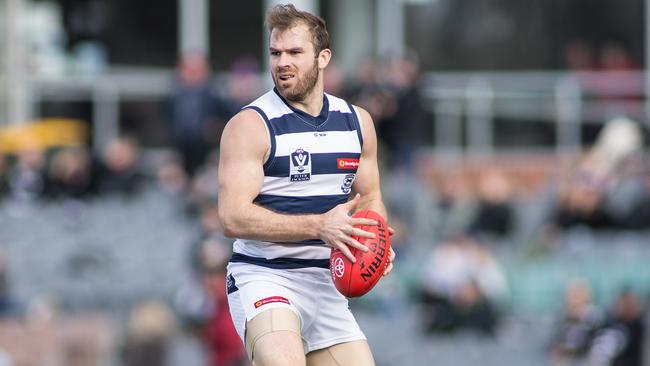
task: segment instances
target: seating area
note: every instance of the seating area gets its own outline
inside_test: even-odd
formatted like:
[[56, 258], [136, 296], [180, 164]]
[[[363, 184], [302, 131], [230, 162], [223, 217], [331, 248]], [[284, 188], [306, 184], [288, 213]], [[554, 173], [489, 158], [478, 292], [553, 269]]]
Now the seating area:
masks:
[[121, 196], [105, 196], [92, 201], [69, 201], [62, 203], [35, 202], [20, 206], [10, 203], [0, 206], [0, 246], [4, 252], [12, 297], [22, 304], [27, 304], [33, 299], [43, 297], [51, 298], [64, 309], [75, 311], [93, 309], [105, 310], [121, 315], [136, 301], [147, 298], [170, 299], [180, 284], [189, 279], [189, 247], [196, 234], [190, 221], [181, 214], [181, 206], [154, 190], [150, 190], [138, 197], [131, 199]]
[[[124, 340], [129, 314], [138, 303], [152, 299], [171, 305], [178, 289], [192, 279], [190, 248], [197, 235], [197, 222], [184, 214], [185, 206], [178, 198], [162, 192], [153, 184], [136, 195], [107, 194], [84, 200], [18, 202], [6, 199], [0, 206], [0, 244], [5, 264], [10, 298], [17, 305], [12, 316], [0, 322], [0, 347], [11, 356], [16, 366], [44, 365], [43, 354], [64, 357], [79, 344], [84, 353], [78, 358], [89, 357], [119, 365], [119, 348]], [[575, 277], [587, 279], [593, 288], [595, 302], [606, 309], [623, 286], [647, 295], [650, 289], [650, 247], [647, 233], [642, 231], [598, 231], [575, 227], [540, 246], [530, 234], [538, 224], [543, 210], [538, 188], [536, 194], [519, 194], [515, 200], [515, 226], [506, 240], [489, 244], [507, 279], [508, 294], [500, 309], [501, 323], [494, 337], [485, 338], [463, 331], [451, 334], [425, 334], [415, 293], [427, 253], [439, 243], [433, 238], [406, 249], [392, 276], [385, 280], [368, 296], [352, 302], [352, 306], [377, 355], [378, 365], [456, 364], [471, 365], [544, 365], [548, 362], [544, 353], [555, 319], [563, 304], [562, 296], [566, 282]], [[506, 161], [499, 168], [514, 180], [516, 185], [543, 187], [556, 170], [555, 166], [540, 164], [528, 169], [518, 161]], [[56, 323], [32, 323], [44, 303], [59, 314]], [[464, 173], [478, 185], [481, 173], [492, 164], [476, 161]], [[196, 359], [197, 353], [191, 348], [174, 355], [172, 365], [185, 365], [188, 359]], [[183, 348], [181, 335], [170, 348]], [[94, 365], [89, 360], [78, 365]], [[85, 332], [94, 334], [85, 340]]]

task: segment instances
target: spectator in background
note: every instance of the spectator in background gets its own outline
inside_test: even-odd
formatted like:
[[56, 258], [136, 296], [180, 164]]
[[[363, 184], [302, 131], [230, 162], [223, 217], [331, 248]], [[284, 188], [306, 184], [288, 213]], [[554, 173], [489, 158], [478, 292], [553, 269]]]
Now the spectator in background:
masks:
[[229, 107], [229, 116], [234, 115], [239, 109], [253, 101], [259, 94], [261, 89], [260, 80], [260, 71], [258, 62], [254, 59], [250, 58], [243, 58], [234, 62], [230, 71], [230, 77], [228, 81]]
[[641, 197], [631, 206], [628, 215], [624, 220], [626, 224], [626, 228], [631, 229], [645, 230], [650, 229], [650, 166], [646, 165], [642, 183], [643, 193]]
[[479, 176], [478, 182], [477, 193], [478, 198], [477, 207], [469, 229], [470, 233], [481, 236], [485, 236], [497, 238], [504, 238], [510, 234], [513, 226], [513, 188], [510, 182], [504, 174], [496, 171], [484, 172]]
[[586, 155], [565, 182], [561, 183], [559, 195], [556, 209], [553, 219], [555, 225], [562, 229], [567, 229], [571, 227], [580, 225], [592, 228], [602, 228], [611, 226], [611, 221], [604, 211], [603, 206], [603, 194], [605, 187], [605, 177], [595, 174], [599, 163], [593, 155]]
[[93, 182], [91, 162], [91, 157], [86, 147], [65, 147], [54, 153], [48, 168], [45, 193], [49, 197], [54, 199], [67, 198], [81, 199], [91, 193], [92, 186]]
[[141, 187], [144, 178], [139, 169], [140, 155], [139, 144], [133, 137], [122, 137], [108, 143], [103, 149], [101, 159], [97, 164], [97, 191], [101, 194], [111, 193], [134, 194], [138, 192]]
[[611, 118], [618, 115], [633, 115], [638, 114], [638, 108], [635, 109], [633, 101], [638, 103], [643, 100], [644, 80], [640, 74], [633, 72], [640, 69], [640, 65], [630, 54], [624, 45], [620, 42], [614, 40], [610, 40], [603, 45], [599, 53], [599, 71], [604, 72], [596, 78], [592, 89], [597, 93], [597, 96], [604, 105], [603, 113], [605, 118]]
[[437, 232], [444, 238], [454, 233], [466, 231], [472, 221], [474, 210], [474, 193], [468, 179], [467, 174], [463, 169], [453, 165], [443, 164], [436, 168], [435, 179], [435, 184], [438, 195], [438, 209], [440, 216], [437, 222]]
[[638, 209], [646, 199], [647, 193], [645, 182], [648, 168], [645, 153], [636, 152], [622, 159], [614, 171], [612, 183], [608, 186], [604, 196], [603, 203], [604, 210], [612, 220], [616, 228], [625, 229], [635, 229], [643, 227], [644, 216], [641, 210]]
[[599, 60], [600, 64], [599, 66], [602, 71], [629, 71], [638, 70], [640, 66], [631, 56], [623, 44], [614, 40], [610, 40], [604, 44], [600, 51]]
[[473, 329], [490, 336], [495, 332], [498, 320], [496, 305], [504, 300], [507, 292], [507, 285], [504, 272], [492, 254], [485, 248], [480, 246], [466, 236], [458, 235], [447, 242], [435, 247], [425, 263], [421, 276], [421, 296], [423, 316], [427, 332], [441, 331], [451, 331], [461, 329]]
[[7, 179], [7, 160], [3, 151], [0, 149], [0, 202], [2, 202], [2, 199], [8, 194], [9, 190]]
[[420, 130], [424, 113], [421, 103], [421, 97], [418, 83], [420, 75], [419, 68], [419, 61], [415, 54], [411, 53], [403, 56], [393, 58], [390, 62], [388, 70], [390, 76], [388, 80], [388, 85], [395, 101], [395, 109], [387, 117], [378, 128], [378, 132], [391, 151], [392, 165], [396, 167], [409, 167], [412, 161], [413, 154], [419, 145]]
[[373, 58], [368, 58], [361, 64], [358, 77], [358, 84], [350, 87], [350, 94], [353, 103], [367, 110], [372, 117], [378, 131], [378, 136], [384, 144], [385, 142], [380, 132], [381, 125], [387, 119], [394, 115], [397, 107], [396, 101], [392, 92], [387, 86], [386, 78], [390, 71], [385, 64], [380, 61]]
[[10, 292], [8, 276], [6, 263], [5, 258], [4, 248], [0, 245], [0, 318], [8, 316], [14, 315], [15, 305]]
[[421, 126], [423, 113], [419, 89], [417, 84], [419, 80], [419, 64], [416, 56], [412, 54], [398, 56], [383, 60], [368, 59], [362, 64], [359, 79], [359, 85], [352, 87], [350, 93], [351, 97], [356, 104], [368, 110], [376, 124], [378, 138], [390, 152], [391, 159], [390, 164], [396, 167], [408, 167], [414, 152], [418, 145], [418, 130]]
[[9, 188], [12, 196], [17, 202], [25, 203], [42, 197], [45, 187], [45, 158], [43, 150], [35, 144], [22, 147], [17, 153], [17, 163], [9, 170], [8, 177]]
[[640, 200], [642, 189], [637, 189], [637, 193], [629, 191], [627, 184], [631, 176], [624, 173], [625, 162], [630, 160], [643, 147], [642, 134], [637, 123], [624, 117], [619, 117], [609, 121], [601, 131], [594, 146], [586, 153], [560, 189], [560, 193], [555, 216], [555, 224], [561, 228], [566, 228], [578, 225], [584, 225], [594, 228], [612, 227], [622, 222], [627, 212], [631, 210], [634, 203]]
[[201, 341], [206, 351], [206, 364], [212, 366], [231, 366], [246, 365], [247, 358], [240, 340], [231, 319], [226, 295], [227, 284], [225, 270], [230, 254], [227, 242], [223, 241], [216, 237], [210, 237], [200, 242], [193, 247], [193, 264], [196, 270], [196, 284], [188, 284], [181, 288], [176, 296], [176, 305], [187, 330]]
[[174, 331], [175, 323], [173, 316], [169, 308], [165, 304], [155, 301], [148, 301], [137, 306], [132, 312], [129, 320], [126, 339], [122, 353], [123, 366], [165, 366], [169, 350], [169, 341]]
[[466, 281], [458, 292], [454, 300], [454, 311], [460, 328], [474, 330], [482, 334], [493, 336], [496, 331], [498, 320], [498, 314], [494, 303], [487, 299], [486, 295], [476, 279]]
[[[400, 170], [382, 176], [383, 184], [382, 191], [386, 205], [390, 213], [391, 221], [398, 221], [400, 224], [392, 223], [394, 227], [401, 226], [403, 230], [396, 230], [396, 235], [401, 237], [401, 242], [410, 247], [407, 243], [413, 243], [412, 250], [426, 250], [430, 242], [438, 234], [437, 229], [440, 222], [440, 218], [436, 209], [437, 193], [435, 185], [436, 175], [432, 154], [419, 154], [414, 163], [415, 167], [412, 172], [405, 170]], [[399, 240], [393, 236], [392, 240], [395, 244]], [[394, 250], [398, 250], [393, 243]]]
[[646, 327], [644, 321], [645, 310], [641, 300], [636, 294], [627, 289], [622, 291], [615, 302], [613, 311], [606, 323], [596, 334], [589, 351], [589, 365], [630, 366], [644, 366], [644, 352]]
[[45, 191], [45, 155], [42, 148], [38, 144], [29, 142], [17, 152], [16, 163], [10, 168], [8, 173], [9, 193], [12, 203], [10, 210], [13, 215], [21, 215], [25, 214], [25, 210], [29, 210], [30, 205], [38, 199], [42, 198]]
[[566, 67], [569, 71], [576, 72], [594, 71], [597, 66], [593, 56], [593, 51], [584, 40], [575, 38], [569, 41], [564, 50], [564, 55]]
[[324, 74], [324, 92], [335, 96], [345, 98], [347, 97], [346, 92], [344, 89], [344, 77], [343, 73], [341, 69], [336, 63], [331, 62], [328, 66], [328, 73]]
[[192, 245], [191, 257], [192, 267], [195, 271], [198, 287], [191, 283], [180, 289], [176, 297], [177, 307], [188, 329], [198, 336], [205, 346], [207, 352], [208, 366], [232, 366], [247, 365], [247, 358], [242, 344], [231, 319], [227, 298], [226, 285], [226, 268], [231, 252], [232, 241], [223, 235], [223, 228], [218, 217], [218, 202], [214, 199], [204, 201], [200, 207], [199, 236]]
[[200, 273], [206, 259], [202, 251], [205, 246], [210, 244], [221, 245], [228, 251], [232, 243], [232, 240], [224, 236], [222, 224], [218, 216], [218, 202], [216, 198], [205, 197], [201, 203], [197, 202], [197, 207], [198, 227], [196, 231], [199, 234], [193, 239], [191, 244], [192, 266], [194, 270]]
[[603, 209], [616, 228], [633, 228], [637, 218], [632, 217], [636, 206], [644, 200], [644, 175], [647, 168], [644, 153], [643, 131], [638, 123], [625, 117], [619, 117], [608, 121], [601, 131], [591, 152], [598, 161], [600, 171], [595, 171], [604, 178], [604, 182], [602, 203]]
[[188, 208], [191, 213], [197, 213], [206, 202], [216, 201], [218, 194], [218, 161], [219, 157], [217, 151], [213, 154], [211, 154], [207, 162], [201, 170], [195, 175], [191, 181], [187, 197]]
[[164, 160], [156, 169], [156, 179], [158, 188], [161, 192], [170, 197], [173, 197], [184, 200], [187, 193], [188, 185], [188, 179], [182, 166], [177, 158], [172, 157]]
[[556, 366], [567, 365], [571, 365], [584, 359], [598, 328], [602, 325], [603, 315], [597, 307], [592, 303], [591, 292], [586, 282], [581, 279], [573, 279], [568, 284], [565, 292], [564, 303], [564, 309], [557, 324], [549, 345], [548, 352], [551, 364]]
[[68, 366], [100, 366], [105, 365], [111, 357], [111, 351], [113, 351], [113, 346], [112, 320], [100, 314], [86, 313], [81, 313], [71, 317], [62, 318], [50, 328], [52, 332], [58, 332], [62, 354], [61, 364]]
[[208, 62], [204, 54], [197, 52], [188, 52], [182, 56], [178, 66], [177, 77], [173, 84], [170, 99], [166, 102], [167, 118], [174, 143], [183, 160], [183, 165], [188, 175], [193, 176], [196, 171], [204, 162], [210, 150], [218, 146], [222, 130], [231, 114], [227, 105], [212, 91], [212, 80]]
[[231, 319], [227, 297], [226, 268], [230, 255], [230, 251], [224, 243], [213, 240], [205, 243], [200, 247], [201, 275], [201, 282], [210, 300], [211, 310], [202, 333], [204, 341], [208, 349], [209, 366], [232, 366], [247, 365], [247, 358], [243, 346]]

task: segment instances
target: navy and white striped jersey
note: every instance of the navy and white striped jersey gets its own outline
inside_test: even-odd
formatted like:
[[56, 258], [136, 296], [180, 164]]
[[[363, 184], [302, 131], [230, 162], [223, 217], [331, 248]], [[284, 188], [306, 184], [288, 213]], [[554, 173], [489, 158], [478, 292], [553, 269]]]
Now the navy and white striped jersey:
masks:
[[[352, 105], [339, 98], [325, 94], [321, 114], [315, 117], [293, 107], [273, 89], [245, 107], [255, 110], [264, 120], [270, 137], [270, 154], [264, 165], [264, 181], [260, 192], [253, 202], [259, 205], [282, 214], [320, 214], [328, 211], [337, 205], [348, 201], [359, 163], [363, 141], [357, 113]], [[231, 262], [247, 262], [275, 268], [328, 267], [330, 248], [319, 240], [311, 240], [299, 243], [280, 243], [238, 239], [234, 244], [234, 253]]]

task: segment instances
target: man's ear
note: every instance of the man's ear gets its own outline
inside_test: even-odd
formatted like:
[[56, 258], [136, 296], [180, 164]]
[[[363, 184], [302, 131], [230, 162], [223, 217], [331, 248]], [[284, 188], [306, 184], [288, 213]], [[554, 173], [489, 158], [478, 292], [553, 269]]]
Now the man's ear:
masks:
[[325, 69], [329, 63], [331, 59], [332, 55], [332, 53], [330, 49], [324, 49], [319, 53], [318, 58], [318, 63], [319, 69]]

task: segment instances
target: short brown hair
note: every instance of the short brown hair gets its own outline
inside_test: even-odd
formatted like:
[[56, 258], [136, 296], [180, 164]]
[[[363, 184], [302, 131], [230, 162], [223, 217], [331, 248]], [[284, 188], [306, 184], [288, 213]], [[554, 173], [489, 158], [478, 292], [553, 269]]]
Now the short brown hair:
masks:
[[330, 41], [329, 34], [326, 28], [326, 23], [322, 18], [305, 11], [297, 10], [294, 5], [290, 4], [278, 5], [274, 6], [267, 11], [266, 18], [266, 24], [270, 33], [274, 28], [282, 31], [286, 30], [301, 23], [306, 24], [312, 35], [312, 41], [316, 54], [320, 53], [321, 51], [330, 47]]

